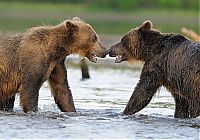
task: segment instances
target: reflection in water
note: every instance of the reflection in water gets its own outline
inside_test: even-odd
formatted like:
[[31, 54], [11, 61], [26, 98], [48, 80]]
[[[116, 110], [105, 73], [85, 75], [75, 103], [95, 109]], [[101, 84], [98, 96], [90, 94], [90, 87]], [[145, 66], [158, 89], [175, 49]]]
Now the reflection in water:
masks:
[[173, 119], [174, 107], [174, 102], [170, 95], [166, 90], [162, 88], [159, 93], [154, 97], [149, 105], [137, 114], [130, 116], [122, 116], [122, 112], [126, 105], [138, 80], [139, 72], [135, 72], [131, 70], [95, 69], [90, 69], [92, 78], [87, 80], [81, 81], [81, 74], [79, 69], [68, 69], [69, 81], [74, 98], [77, 111], [77, 113], [61, 113], [55, 104], [50, 92], [45, 83], [40, 91], [39, 106], [40, 110], [36, 113], [30, 113], [26, 114], [20, 111], [18, 100], [17, 102], [16, 100], [14, 112], [0, 112], [0, 138], [43, 138], [47, 139], [82, 138], [92, 139], [93, 138], [129, 138], [133, 139], [136, 138], [155, 139], [153, 138], [162, 139], [162, 138], [169, 139], [199, 139], [200, 120], [199, 118], [191, 119]]

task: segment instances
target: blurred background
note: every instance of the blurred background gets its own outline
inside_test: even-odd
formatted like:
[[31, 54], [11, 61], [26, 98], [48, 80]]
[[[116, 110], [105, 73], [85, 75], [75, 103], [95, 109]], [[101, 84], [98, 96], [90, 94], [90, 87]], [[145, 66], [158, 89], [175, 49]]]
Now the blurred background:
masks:
[[199, 0], [0, 0], [0, 32], [22, 32], [30, 27], [39, 25], [44, 24], [57, 24], [65, 19], [69, 19], [75, 16], [79, 16], [81, 18], [85, 21], [90, 23], [94, 27], [98, 34], [109, 35], [121, 35], [127, 32], [133, 27], [140, 25], [144, 20], [148, 19], [152, 21], [155, 27], [163, 32], [175, 32], [180, 33], [181, 28], [185, 27], [194, 31], [199, 34], [200, 33], [199, 26]]
[[[102, 42], [108, 48], [115, 43], [120, 40], [121, 36], [132, 28], [140, 25], [147, 19], [152, 21], [155, 29], [156, 28], [163, 32], [171, 32], [184, 34], [180, 31], [183, 27], [194, 32], [198, 34], [200, 33], [199, 24], [200, 21], [199, 16], [199, 0], [0, 0], [0, 33], [12, 33], [23, 32], [31, 27], [40, 25], [44, 24], [49, 25], [55, 25], [61, 22], [66, 19], [71, 19], [75, 16], [79, 17], [93, 26], [96, 31], [99, 35]], [[188, 33], [187, 29], [185, 33]]]

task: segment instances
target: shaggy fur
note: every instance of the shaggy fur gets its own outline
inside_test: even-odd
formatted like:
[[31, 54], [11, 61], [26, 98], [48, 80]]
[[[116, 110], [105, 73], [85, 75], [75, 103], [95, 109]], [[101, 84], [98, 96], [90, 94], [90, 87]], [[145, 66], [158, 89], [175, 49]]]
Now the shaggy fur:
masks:
[[180, 35], [172, 34], [164, 34], [154, 29], [152, 29], [152, 25], [150, 21], [145, 21], [141, 26], [131, 30], [130, 32], [123, 36], [121, 42], [111, 47], [110, 52], [110, 56], [113, 57], [117, 56], [116, 58], [116, 62], [127, 61], [132, 61], [137, 60], [145, 62], [140, 77], [140, 79], [123, 113], [123, 114], [128, 115], [133, 114], [139, 111], [148, 105], [156, 91], [162, 86], [166, 87], [171, 93], [174, 99], [175, 103], [175, 112], [174, 116], [177, 118], [192, 118], [196, 117], [200, 115], [200, 42], [193, 42]]
[[39, 90], [43, 83], [48, 80], [53, 95], [56, 103], [62, 112], [75, 112], [74, 102], [69, 87], [67, 79], [67, 74], [64, 62], [66, 56], [72, 54], [79, 54], [88, 57], [88, 59], [94, 62], [96, 61], [95, 56], [104, 57], [107, 53], [104, 47], [100, 43], [95, 32], [90, 25], [77, 18], [73, 20], [67, 20], [60, 24], [56, 26], [42, 26], [36, 27], [29, 29], [26, 33], [22, 35], [18, 35], [14, 37], [1, 37], [0, 42], [0, 110], [11, 110], [13, 109], [15, 93], [16, 95], [17, 91], [20, 95], [20, 104], [22, 107], [24, 112], [33, 111], [37, 111], [38, 101], [38, 96]]

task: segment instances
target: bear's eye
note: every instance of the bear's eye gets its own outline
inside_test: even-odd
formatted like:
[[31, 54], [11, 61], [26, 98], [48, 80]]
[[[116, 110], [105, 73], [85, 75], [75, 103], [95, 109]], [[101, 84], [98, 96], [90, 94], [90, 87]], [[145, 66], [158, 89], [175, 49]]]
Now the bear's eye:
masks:
[[125, 46], [127, 46], [127, 39], [123, 37], [121, 40], [122, 44]]
[[97, 40], [97, 36], [95, 35], [92, 40], [94, 42], [98, 41]]

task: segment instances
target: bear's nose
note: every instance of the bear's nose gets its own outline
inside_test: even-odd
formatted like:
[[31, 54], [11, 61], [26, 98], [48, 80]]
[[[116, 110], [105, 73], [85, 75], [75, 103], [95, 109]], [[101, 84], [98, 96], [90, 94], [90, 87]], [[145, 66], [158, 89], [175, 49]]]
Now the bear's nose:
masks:
[[107, 52], [107, 51], [100, 57], [105, 58], [108, 53]]
[[106, 55], [110, 53], [110, 50], [106, 50], [105, 54], [106, 52]]
[[108, 53], [109, 55], [109, 50], [105, 49], [104, 50], [103, 58], [105, 58]]
[[114, 52], [113, 53], [113, 48], [111, 47], [108, 51], [108, 53], [110, 57], [115, 57], [116, 56]]
[[111, 47], [108, 51], [107, 53], [109, 54], [112, 53], [113, 48]]

